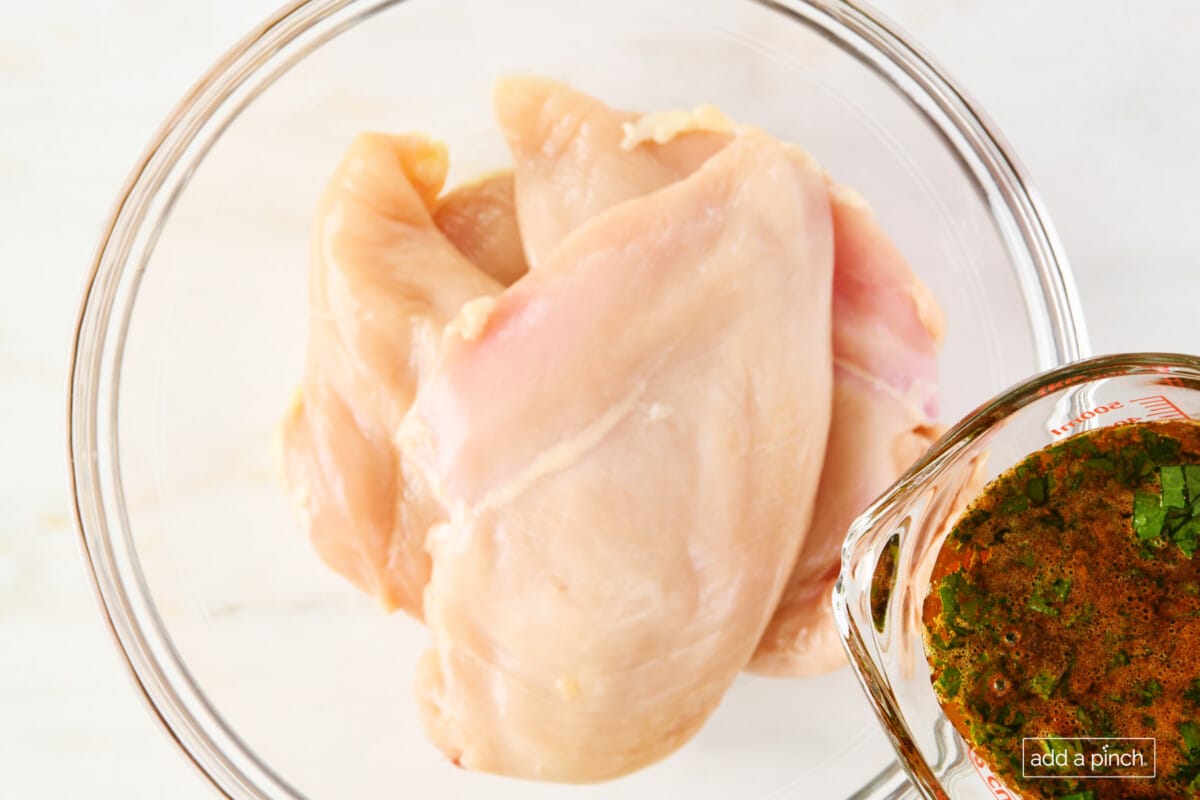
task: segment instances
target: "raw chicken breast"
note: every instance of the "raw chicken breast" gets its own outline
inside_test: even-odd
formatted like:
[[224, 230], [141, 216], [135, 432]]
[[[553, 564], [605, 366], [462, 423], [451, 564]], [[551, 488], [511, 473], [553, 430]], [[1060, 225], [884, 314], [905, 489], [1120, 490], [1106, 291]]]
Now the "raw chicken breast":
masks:
[[[775, 676], [802, 676], [833, 670], [846, 661], [833, 621], [830, 592], [840, 566], [840, 548], [851, 520], [920, 456], [937, 435], [937, 349], [945, 325], [938, 305], [873, 219], [867, 203], [851, 190], [834, 186], [832, 203], [836, 239], [833, 312], [834, 410], [813, 526], [776, 614], [749, 669]], [[729, 140], [733, 125], [712, 107], [639, 116], [611, 110], [595, 99], [553, 81], [536, 78], [512, 78], [499, 82], [494, 103], [516, 164], [517, 207], [529, 215], [536, 236], [527, 239], [531, 263], [552, 250], [562, 236], [606, 208], [650, 192], [694, 170]], [[795, 145], [784, 145], [790, 157], [803, 165], [811, 158]]]
[[535, 270], [566, 235], [598, 214], [626, 200], [642, 196], [690, 174], [729, 140], [726, 133], [678, 126], [672, 139], [661, 144], [651, 141], [632, 149], [622, 148], [626, 125], [635, 125], [640, 115], [613, 110], [594, 98], [555, 81], [534, 77], [511, 77], [498, 80], [493, 95], [494, 112], [513, 156], [517, 212], [529, 267]]
[[778, 676], [802, 676], [828, 671], [846, 662], [832, 616], [831, 593], [840, 565], [840, 549], [851, 522], [930, 446], [942, 430], [937, 424], [937, 350], [945, 328], [942, 313], [931, 292], [922, 284], [876, 222], [864, 199], [849, 189], [831, 186], [835, 247], [833, 314], [834, 385], [832, 421], [812, 525], [778, 608], [750, 664], [751, 671]]
[[427, 539], [433, 567], [424, 608], [435, 646], [422, 659], [417, 688], [427, 732], [445, 752], [463, 767], [516, 776], [583, 783], [622, 775], [666, 756], [695, 734], [749, 658], [779, 598], [809, 521], [825, 444], [830, 398], [832, 231], [826, 187], [817, 168], [790, 160], [780, 145], [761, 133], [747, 131], [687, 179], [599, 214], [566, 238], [534, 270], [494, 301], [478, 301], [451, 327], [437, 371], [421, 390], [400, 439], [450, 513]]
[[444, 181], [447, 164], [445, 148], [421, 137], [366, 134], [356, 139], [332, 176], [318, 209], [310, 278], [311, 319], [305, 375], [299, 397], [287, 415], [281, 433], [283, 462], [290, 491], [322, 559], [389, 608], [399, 607], [418, 615], [430, 563], [424, 548], [424, 532], [444, 515], [423, 484], [397, 454], [391, 438], [412, 402], [419, 372], [429, 369], [446, 320], [457, 315], [466, 301], [500, 292], [500, 285], [473, 267], [435, 228], [430, 209]]
[[528, 271], [517, 221], [514, 197], [514, 182], [511, 170], [506, 170], [459, 187], [448, 193], [439, 200], [433, 212], [435, 224], [452, 244], [478, 268], [506, 287], [510, 285]]

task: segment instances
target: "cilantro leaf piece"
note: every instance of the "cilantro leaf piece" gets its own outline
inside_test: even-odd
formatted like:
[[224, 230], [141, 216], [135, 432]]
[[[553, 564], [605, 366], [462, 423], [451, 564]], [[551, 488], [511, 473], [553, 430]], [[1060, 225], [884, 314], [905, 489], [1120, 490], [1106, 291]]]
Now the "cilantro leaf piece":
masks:
[[1162, 496], [1161, 504], [1165, 508], [1183, 508], [1187, 505], [1184, 474], [1182, 466], [1162, 466], [1159, 472], [1159, 479]]
[[1194, 464], [1183, 465], [1183, 470], [1185, 478], [1185, 485], [1189, 499], [1194, 503], [1200, 499], [1200, 465]]
[[940, 694], [947, 699], [955, 697], [959, 692], [961, 685], [961, 675], [959, 670], [953, 666], [947, 665], [942, 671], [936, 682], [936, 686], [940, 690]]
[[1157, 680], [1152, 678], [1138, 684], [1134, 688], [1134, 695], [1139, 706], [1146, 707], [1150, 706], [1162, 693], [1162, 687]]
[[1189, 755], [1197, 752], [1200, 748], [1200, 725], [1193, 721], [1186, 721], [1177, 726], [1178, 731], [1182, 739], [1183, 749], [1184, 753]]
[[1183, 697], [1194, 707], [1200, 707], [1200, 679], [1193, 679], [1190, 683], [1188, 687], [1183, 693]]
[[1027, 604], [1031, 610], [1050, 616], [1059, 616], [1059, 610], [1052, 605], [1050, 601], [1039, 592], [1035, 591], [1031, 595]]
[[1026, 683], [1029, 690], [1044, 700], [1048, 700], [1058, 684], [1061, 677], [1061, 673], [1057, 675], [1047, 670], [1041, 670], [1032, 678]]
[[1032, 478], [1027, 481], [1025, 485], [1025, 496], [1035, 505], [1042, 505], [1046, 503], [1049, 496], [1050, 488], [1049, 482], [1046, 475]]
[[1200, 518], [1193, 517], [1182, 524], [1173, 534], [1172, 539], [1186, 557], [1191, 558], [1200, 547]]
[[1134, 494], [1132, 526], [1135, 532], [1140, 540], [1145, 541], [1158, 537], [1161, 533], [1166, 516], [1166, 511], [1161, 502], [1161, 496], [1153, 493], [1139, 490]]
[[1152, 431], [1143, 431], [1143, 442], [1152, 458], [1159, 464], [1169, 463], [1177, 459], [1181, 445], [1180, 441], [1168, 436], [1161, 436]]

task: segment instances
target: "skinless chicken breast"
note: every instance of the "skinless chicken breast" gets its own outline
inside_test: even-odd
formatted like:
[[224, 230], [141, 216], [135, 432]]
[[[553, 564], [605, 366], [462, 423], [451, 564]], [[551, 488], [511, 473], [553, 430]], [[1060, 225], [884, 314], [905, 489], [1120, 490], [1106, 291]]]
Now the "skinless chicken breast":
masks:
[[434, 223], [452, 244], [478, 268], [504, 286], [511, 285], [528, 270], [516, 217], [513, 174], [509, 169], [459, 187], [440, 198], [433, 210]]
[[435, 647], [423, 660], [417, 688], [429, 734], [456, 762], [471, 769], [560, 781], [596, 781], [624, 774], [670, 754], [695, 733], [748, 660], [778, 600], [811, 515], [829, 417], [832, 231], [825, 185], [817, 168], [796, 166], [779, 144], [759, 132], [747, 132], [685, 180], [600, 214], [562, 242], [543, 263], [496, 300], [482, 326], [467, 325], [473, 336], [447, 335], [437, 371], [421, 390], [407, 425], [406, 453], [450, 511], [427, 539], [433, 566], [424, 606]]
[[944, 326], [940, 310], [855, 193], [835, 184], [806, 152], [731, 121], [711, 106], [643, 115], [621, 112], [556, 81], [522, 76], [497, 81], [493, 106], [514, 166], [441, 195], [448, 163], [444, 147], [419, 136], [364, 135], [355, 141], [329, 183], [318, 212], [311, 273], [311, 322], [304, 382], [281, 430], [288, 487], [321, 558], [389, 608], [402, 608], [427, 622], [433, 645], [420, 659], [415, 689], [427, 734], [455, 763], [470, 769], [543, 780], [590, 782], [617, 777], [659, 760], [694, 736], [741, 669], [781, 676], [821, 673], [843, 663], [829, 597], [848, 523], [925, 449], [936, 433], [937, 346]]
[[[835, 233], [833, 317], [834, 410], [814, 520], [781, 604], [751, 663], [750, 670], [780, 677], [820, 674], [844, 665], [846, 659], [832, 617], [831, 593], [840, 564], [840, 546], [851, 521], [925, 451], [942, 430], [937, 424], [937, 354], [945, 323], [938, 304], [876, 222], [868, 205], [858, 194], [828, 179]], [[595, 99], [551, 80], [521, 77], [499, 82], [494, 105], [515, 162], [518, 213], [527, 210], [533, 257], [551, 250], [564, 234], [603, 209], [650, 192], [694, 170], [728, 141], [734, 126], [712, 107], [638, 115], [612, 110]], [[811, 160], [799, 147], [784, 146], [798, 163]]]
[[321, 200], [313, 242], [310, 281], [310, 326], [305, 374], [299, 396], [283, 423], [281, 442], [288, 485], [319, 555], [333, 568], [390, 608], [401, 608], [420, 617], [422, 592], [428, 578], [429, 560], [424, 548], [425, 531], [443, 516], [440, 505], [431, 498], [421, 476], [414, 474], [393, 445], [393, 435], [414, 399], [419, 373], [430, 368], [445, 324], [468, 300], [499, 293], [502, 287], [467, 261], [436, 229], [430, 210], [446, 176], [447, 160], [444, 148], [423, 137], [364, 134], [356, 139], [336, 169]]
[[636, 123], [640, 115], [613, 110], [598, 100], [558, 82], [537, 77], [514, 77], [497, 80], [493, 99], [494, 113], [513, 156], [517, 213], [528, 263], [534, 270], [569, 233], [591, 218], [619, 203], [642, 196], [689, 175], [728, 141], [728, 136], [708, 131], [683, 132], [662, 146], [651, 143], [631, 150], [623, 148], [624, 125]]
[[943, 430], [937, 423], [937, 350], [945, 329], [940, 307], [878, 225], [871, 210], [857, 193], [835, 185], [831, 190], [835, 248], [833, 295], [833, 414], [813, 520], [782, 600], [749, 666], [752, 671], [775, 676], [802, 676], [827, 672], [846, 663], [832, 613], [832, 590], [840, 565], [840, 549], [851, 522], [926, 450]]

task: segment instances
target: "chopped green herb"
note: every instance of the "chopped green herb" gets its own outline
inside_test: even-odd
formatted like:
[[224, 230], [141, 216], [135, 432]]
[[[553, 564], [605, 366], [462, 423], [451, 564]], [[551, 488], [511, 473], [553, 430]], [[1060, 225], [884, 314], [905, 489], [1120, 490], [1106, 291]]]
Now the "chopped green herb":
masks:
[[1038, 592], [1033, 592], [1030, 597], [1028, 603], [1029, 608], [1042, 614], [1053, 616], [1058, 616], [1060, 611], [1051, 604], [1050, 601]]
[[1161, 466], [1159, 473], [1159, 478], [1162, 497], [1161, 505], [1166, 508], [1184, 508], [1187, 504], [1183, 468], [1179, 466]]
[[1148, 477], [1155, 471], [1155, 465], [1152, 459], [1138, 448], [1130, 446], [1121, 449], [1121, 455], [1126, 464], [1129, 476], [1134, 480]]
[[1071, 748], [1067, 743], [1065, 739], [1057, 737], [1046, 737], [1038, 740], [1038, 743], [1043, 752], [1052, 756], [1059, 754], [1070, 755]]
[[1172, 539], [1186, 557], [1191, 558], [1200, 546], [1200, 518], [1192, 518], [1183, 523], [1172, 535]]
[[1098, 706], [1093, 706], [1090, 710], [1090, 715], [1093, 721], [1092, 736], [1116, 736], [1116, 729], [1109, 712]]
[[1139, 539], [1144, 541], [1156, 538], [1160, 535], [1165, 519], [1165, 510], [1162, 506], [1160, 496], [1149, 492], [1138, 491], [1134, 493], [1132, 525]]
[[1062, 673], [1054, 674], [1048, 671], [1043, 670], [1038, 672], [1035, 676], [1028, 681], [1028, 689], [1043, 699], [1049, 699], [1059, 681]]
[[1029, 499], [1023, 495], [1013, 495], [1002, 503], [999, 509], [1003, 514], [1012, 514], [1021, 512], [1027, 510], [1029, 506]]
[[1093, 621], [1095, 614], [1095, 607], [1091, 602], [1087, 602], [1078, 612], [1064, 620], [1063, 625], [1068, 628], [1077, 624], [1088, 625]]
[[1182, 739], [1182, 743], [1185, 754], [1192, 755], [1200, 753], [1200, 725], [1192, 721], [1186, 721], [1178, 725], [1177, 728]]
[[1143, 436], [1143, 444], [1147, 447], [1150, 457], [1160, 464], [1166, 464], [1177, 460], [1181, 445], [1179, 441], [1168, 436], [1161, 436], [1151, 431], [1146, 431]]
[[939, 588], [938, 595], [944, 611], [948, 619], [953, 619], [957, 617], [959, 613], [959, 607], [955, 583], [951, 579], [962, 574], [957, 573], [948, 576]]
[[946, 666], [943, 670], [937, 681], [937, 686], [941, 691], [943, 696], [951, 698], [957, 696], [961, 686], [961, 675], [959, 670], [953, 666]]
[[1079, 458], [1094, 455], [1099, 452], [1099, 449], [1090, 437], [1084, 436], [1072, 438], [1064, 446], [1074, 457]]
[[1146, 707], [1150, 706], [1162, 693], [1162, 688], [1157, 680], [1152, 678], [1135, 685], [1133, 694], [1136, 701], [1139, 706]]
[[1188, 496], [1192, 501], [1200, 500], [1200, 464], [1188, 464], [1183, 466], [1183, 470], [1185, 478], [1185, 483]]
[[930, 643], [933, 648], [942, 651], [950, 650], [963, 647], [963, 640], [956, 636], [952, 636], [948, 638], [944, 638], [934, 633], [930, 638]]
[[882, 633], [886, 625], [888, 608], [895, 582], [895, 575], [899, 552], [899, 534], [892, 534], [880, 555], [872, 579], [870, 590], [870, 601], [873, 624], [877, 632]]
[[1046, 503], [1049, 495], [1049, 485], [1047, 477], [1045, 475], [1029, 479], [1025, 485], [1025, 496], [1035, 505], [1042, 505]]

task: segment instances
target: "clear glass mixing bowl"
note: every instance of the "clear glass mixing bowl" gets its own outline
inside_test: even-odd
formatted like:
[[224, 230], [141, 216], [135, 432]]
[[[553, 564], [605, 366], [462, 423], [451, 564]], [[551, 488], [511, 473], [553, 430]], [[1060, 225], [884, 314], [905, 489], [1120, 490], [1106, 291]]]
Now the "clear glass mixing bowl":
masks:
[[[962, 510], [983, 485], [1032, 453], [1073, 434], [1122, 422], [1200, 418], [1200, 358], [1186, 355], [1145, 353], [1098, 357], [1036, 375], [986, 403], [953, 428], [920, 461], [852, 525], [843, 552], [843, 566], [834, 597], [835, 614], [856, 671], [913, 784], [913, 791], [896, 796], [962, 800], [1018, 800], [1019, 795], [1004, 786], [980, 757], [972, 752], [945, 716], [930, 684], [930, 669], [923, 646], [921, 613], [932, 569], [941, 545]], [[872, 611], [872, 589], [878, 578], [881, 598], [887, 575], [891, 576], [891, 594]], [[881, 556], [893, 543], [895, 556], [881, 562]]]
[[80, 529], [102, 604], [126, 659], [153, 711], [218, 790], [232, 798], [435, 798], [846, 797], [868, 784], [880, 793], [901, 774], [850, 669], [803, 682], [740, 678], [703, 732], [676, 755], [627, 779], [595, 787], [536, 785], [455, 770], [424, 740], [409, 689], [425, 630], [404, 616], [386, 616], [317, 561], [274, 478], [273, 435], [301, 373], [306, 325], [306, 265], [311, 214], [322, 184], [352, 136], [363, 129], [424, 130], [449, 142], [453, 182], [505, 163], [506, 151], [490, 116], [490, 81], [501, 72], [530, 71], [563, 79], [616, 105], [640, 110], [716, 103], [732, 116], [804, 145], [842, 182], [859, 189], [946, 309], [950, 328], [943, 355], [945, 418], [952, 419], [1027, 373], [1080, 357], [1086, 345], [1070, 277], [1046, 219], [1014, 160], [960, 91], [923, 55], [860, 3], [781, 0], [617, 0], [580, 4], [553, 0], [313, 0], [286, 9], [236, 46], [189, 94], [163, 128], [120, 199], [91, 277], [79, 323], [70, 387], [72, 481]]

